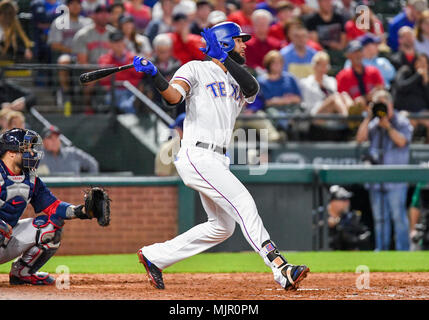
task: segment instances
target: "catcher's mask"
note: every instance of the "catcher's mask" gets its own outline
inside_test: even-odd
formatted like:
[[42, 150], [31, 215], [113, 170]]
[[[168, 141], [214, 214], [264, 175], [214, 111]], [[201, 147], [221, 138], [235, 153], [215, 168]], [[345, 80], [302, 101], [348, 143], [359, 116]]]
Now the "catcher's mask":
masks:
[[36, 170], [38, 166], [40, 161], [43, 157], [43, 145], [42, 140], [39, 134], [32, 130], [24, 129], [14, 128], [3, 133], [0, 137], [0, 154], [3, 155], [7, 151], [11, 151], [18, 152], [22, 153], [22, 165], [23, 169]]
[[234, 38], [242, 38], [243, 42], [248, 41], [252, 36], [246, 33], [243, 33], [241, 27], [237, 24], [233, 22], [223, 22], [218, 24], [217, 24], [211, 28], [215, 35], [217, 40], [224, 49], [224, 51], [228, 53], [234, 49], [235, 45]]

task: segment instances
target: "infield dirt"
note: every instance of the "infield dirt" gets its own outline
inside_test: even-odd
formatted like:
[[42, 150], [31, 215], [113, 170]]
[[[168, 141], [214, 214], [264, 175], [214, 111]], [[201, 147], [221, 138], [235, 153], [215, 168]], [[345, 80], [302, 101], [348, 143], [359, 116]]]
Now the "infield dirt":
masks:
[[[166, 290], [157, 290], [150, 286], [145, 274], [70, 274], [70, 285], [69, 289], [58, 290], [56, 286], [44, 287], [37, 287], [28, 285], [20, 286], [9, 286], [7, 274], [0, 274], [0, 299], [39, 299], [48, 300], [61, 299], [74, 300], [78, 299], [147, 300], [304, 300], [401, 300], [405, 299], [412, 300], [429, 299], [429, 273], [388, 273], [374, 272], [369, 274], [369, 288], [358, 289], [356, 283], [360, 274], [348, 273], [310, 273], [297, 291], [287, 292], [279, 287], [273, 280], [272, 275], [268, 273], [197, 274], [164, 274]], [[360, 285], [365, 283], [359, 280]]]

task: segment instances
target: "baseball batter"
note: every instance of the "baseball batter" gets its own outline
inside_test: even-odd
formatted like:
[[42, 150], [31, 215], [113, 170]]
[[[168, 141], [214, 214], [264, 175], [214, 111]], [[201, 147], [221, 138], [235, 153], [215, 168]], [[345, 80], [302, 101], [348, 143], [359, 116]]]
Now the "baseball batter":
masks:
[[138, 255], [147, 272], [149, 280], [155, 288], [164, 289], [162, 274], [163, 269], [179, 261], [202, 252], [222, 242], [232, 235], [237, 222], [251, 247], [258, 253], [273, 272], [275, 281], [287, 290], [295, 289], [310, 270], [306, 265], [292, 265], [280, 254], [264, 226], [252, 196], [243, 185], [229, 170], [230, 160], [225, 154], [233, 132], [235, 121], [245, 103], [254, 101], [259, 89], [256, 79], [241, 66], [245, 63], [245, 41], [250, 40], [250, 35], [243, 33], [239, 25], [231, 22], [224, 22], [205, 30], [202, 34], [206, 42], [206, 47], [201, 49], [207, 56], [212, 57], [211, 61], [192, 61], [182, 66], [168, 83], [157, 70], [156, 66], [142, 57], [134, 57], [135, 70], [151, 75], [155, 85], [165, 100], [172, 106], [186, 100], [186, 113], [180, 150], [175, 161], [175, 166], [185, 185], [199, 192], [203, 206], [208, 216], [208, 221], [198, 225], [169, 241], [146, 246], [139, 250]]

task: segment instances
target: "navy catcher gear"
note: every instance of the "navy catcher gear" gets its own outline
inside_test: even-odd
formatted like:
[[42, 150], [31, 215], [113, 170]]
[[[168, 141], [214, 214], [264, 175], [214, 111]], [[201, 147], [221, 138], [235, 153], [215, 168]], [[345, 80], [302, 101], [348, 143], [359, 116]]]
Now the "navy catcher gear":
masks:
[[209, 29], [215, 34], [217, 40], [221, 45], [225, 52], [229, 52], [233, 50], [235, 46], [234, 38], [241, 37], [244, 42], [248, 41], [252, 36], [246, 33], [243, 33], [241, 27], [237, 24], [233, 22], [222, 22]]
[[24, 129], [14, 128], [3, 133], [0, 137], [0, 154], [3, 155], [7, 151], [11, 151], [18, 152], [22, 153], [22, 163], [23, 169], [36, 170], [43, 155], [43, 146], [41, 137], [35, 131]]

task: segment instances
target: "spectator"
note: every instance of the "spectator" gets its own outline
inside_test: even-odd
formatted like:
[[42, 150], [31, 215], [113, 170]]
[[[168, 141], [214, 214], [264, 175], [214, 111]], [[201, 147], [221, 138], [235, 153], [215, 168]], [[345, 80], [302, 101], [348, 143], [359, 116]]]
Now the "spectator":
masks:
[[[108, 25], [110, 15], [106, 6], [102, 5], [98, 5], [91, 16], [94, 23], [87, 26], [77, 32], [73, 38], [72, 45], [72, 53], [77, 56], [77, 63], [82, 65], [89, 64], [97, 64], [100, 57], [108, 51], [109, 47], [109, 34], [116, 30], [112, 26]], [[95, 83], [93, 82], [83, 86], [83, 94], [85, 109], [85, 113], [90, 114], [95, 112], [92, 106], [92, 95]]]
[[208, 20], [209, 26], [210, 28], [215, 25], [219, 23], [224, 22], [226, 21], [227, 17], [224, 12], [217, 10], [215, 10], [209, 13]]
[[342, 70], [337, 74], [336, 78], [338, 86], [338, 90], [340, 93], [347, 92], [356, 103], [362, 107], [365, 107], [370, 100], [371, 102], [371, 95], [374, 90], [385, 88], [383, 78], [379, 70], [372, 66], [366, 66], [363, 64], [362, 47], [361, 41], [355, 40], [350, 42], [346, 50], [346, 57], [350, 60], [351, 66]]
[[[368, 66], [373, 66], [377, 68], [380, 72], [383, 78], [386, 88], [389, 89], [392, 81], [394, 79], [396, 72], [395, 68], [387, 58], [378, 56], [379, 52], [379, 44], [381, 43], [381, 39], [373, 34], [368, 33], [358, 38], [362, 45], [363, 65]], [[345, 69], [351, 66], [350, 60], [347, 60], [345, 64]]]
[[160, 147], [156, 155], [155, 160], [155, 175], [160, 176], [177, 176], [178, 174], [174, 162], [176, 156], [180, 148], [180, 142], [183, 136], [183, 123], [185, 119], [186, 113], [182, 113], [177, 116], [174, 123], [169, 126], [174, 132], [169, 140], [163, 143]]
[[241, 6], [240, 10], [235, 11], [228, 15], [227, 20], [233, 22], [234, 22], [241, 26], [242, 29], [244, 33], [252, 34], [254, 33], [252, 20], [251, 17], [256, 8], [257, 3], [256, 0], [242, 0], [241, 2]]
[[269, 51], [274, 50], [280, 50], [280, 43], [277, 39], [268, 36], [269, 28], [273, 18], [271, 14], [267, 10], [259, 9], [254, 12], [251, 17], [254, 33], [253, 37], [248, 41], [246, 43], [246, 65], [260, 73], [263, 68], [263, 61], [264, 57]]
[[[275, 50], [268, 52], [264, 59], [264, 66], [267, 71], [267, 74], [262, 75], [257, 78], [260, 85], [260, 90], [257, 99], [265, 108], [267, 113], [274, 116], [287, 114], [288, 113], [295, 113], [300, 111], [300, 105], [302, 97], [300, 89], [294, 76], [284, 70], [284, 63], [283, 58], [279, 51]], [[285, 131], [289, 128], [289, 124], [287, 120], [274, 121], [275, 127], [279, 127]]]
[[[173, 45], [171, 37], [167, 34], [160, 34], [155, 37], [153, 44], [154, 54], [151, 60], [157, 67], [160, 73], [169, 81], [177, 70], [180, 68], [181, 64], [177, 59], [173, 57]], [[147, 96], [158, 105], [163, 105], [165, 100], [163, 99], [158, 90], [154, 87], [153, 81], [148, 77], [144, 77], [143, 80], [144, 87], [144, 91]], [[184, 102], [181, 106], [176, 107], [176, 109], [184, 109]]]
[[22, 62], [25, 60], [31, 60], [33, 56], [31, 49], [33, 44], [25, 33], [17, 17], [17, 7], [12, 1], [8, 0], [0, 1], [0, 59], [5, 60], [11, 60], [15, 62]]
[[144, 5], [142, 1], [140, 0], [126, 0], [124, 3], [125, 11], [135, 19], [136, 29], [138, 33], [143, 33], [148, 24], [151, 19], [151, 10], [149, 6]]
[[275, 23], [270, 26], [269, 36], [273, 37], [280, 41], [281, 43], [285, 43], [286, 39], [284, 31], [284, 28], [287, 22], [291, 20], [294, 16], [295, 7], [290, 1], [281, 1], [277, 2], [275, 15], [276, 19]]
[[344, 17], [345, 21], [350, 20], [354, 17], [355, 17], [356, 11], [358, 4], [356, 1], [350, 0], [336, 0], [334, 3], [335, 10], [336, 12]]
[[308, 76], [313, 72], [312, 68], [311, 63], [313, 57], [317, 51], [311, 47], [307, 45], [308, 37], [308, 32], [303, 25], [299, 25], [301, 26], [297, 26], [290, 31], [289, 35], [291, 43], [285, 47], [280, 50], [280, 54], [281, 53], [285, 62], [284, 66], [284, 70], [289, 72], [299, 79], [304, 78]]
[[275, 0], [268, 0], [264, 1], [261, 1], [257, 4], [255, 8], [256, 10], [263, 9], [270, 12], [272, 16], [275, 16], [277, 11], [277, 1]]
[[361, 213], [358, 211], [354, 211], [350, 210], [350, 200], [354, 194], [337, 185], [329, 187], [329, 203], [326, 209], [328, 213], [329, 241], [331, 250], [369, 250], [370, 246], [370, 237], [371, 233], [366, 226], [361, 223]]
[[[103, 66], [119, 66], [133, 63], [134, 53], [128, 50], [124, 41], [124, 36], [122, 32], [117, 31], [110, 34], [109, 38], [110, 42], [109, 41], [110, 50], [99, 58], [99, 65]], [[136, 113], [134, 106], [135, 97], [133, 93], [121, 85], [115, 86], [113, 91], [110, 91], [111, 81], [110, 77], [107, 77], [100, 80], [100, 84], [105, 88], [106, 92], [110, 92], [105, 97], [105, 101], [106, 105], [116, 105], [118, 108], [120, 113]], [[127, 69], [115, 75], [115, 80], [119, 83], [126, 80], [137, 87], [144, 73], [138, 73], [133, 69]]]
[[312, 40], [320, 43], [325, 49], [341, 51], [345, 48], [346, 42], [345, 30], [344, 28], [345, 22], [342, 16], [334, 11], [333, 0], [318, 0], [319, 7], [319, 11], [310, 15], [306, 21], [306, 27], [310, 32], [310, 36]]
[[1, 133], [5, 132], [7, 127], [8, 127], [7, 120], [7, 114], [13, 111], [12, 109], [6, 108], [2, 108], [4, 109], [0, 109], [0, 127]]
[[[72, 52], [72, 44], [74, 35], [81, 29], [92, 23], [92, 19], [81, 16], [81, 4], [80, 0], [67, 0], [66, 4], [69, 10], [69, 25], [67, 29], [62, 27], [64, 17], [61, 16], [54, 20], [50, 27], [48, 38], [48, 43], [52, 49], [53, 55], [58, 64], [65, 65], [69, 65], [76, 62], [76, 56]], [[60, 88], [57, 93], [57, 101], [59, 106], [63, 106], [66, 101], [71, 101], [71, 97], [73, 93], [73, 85], [71, 81], [70, 72], [68, 69], [60, 69], [58, 72], [58, 77]]]
[[371, 33], [381, 38], [384, 38], [384, 28], [382, 23], [373, 12], [373, 11], [369, 9], [370, 18], [369, 23], [369, 29], [365, 26], [358, 26], [358, 18], [360, 18], [362, 14], [361, 12], [357, 12], [352, 17], [352, 19], [348, 19], [345, 25], [345, 29], [347, 41], [351, 41], [356, 39], [359, 37], [363, 36], [368, 33]]
[[423, 53], [429, 56], [429, 10], [424, 10], [426, 11], [423, 11], [415, 29], [416, 29], [416, 34], [415, 49], [417, 53]]
[[196, 4], [197, 10], [196, 8], [196, 13], [194, 21], [191, 24], [191, 33], [198, 35], [200, 35], [204, 28], [210, 27], [209, 26], [209, 22], [208, 18], [210, 13], [212, 12], [213, 8], [212, 4], [207, 0], [198, 0]]
[[[287, 45], [291, 42], [291, 35], [293, 31], [297, 28], [305, 27], [305, 26], [300, 19], [296, 18], [291, 18], [285, 25], [283, 30], [284, 32], [285, 40], [286, 41], [282, 42], [281, 47], [283, 47]], [[309, 36], [306, 45], [318, 51], [319, 51], [323, 50], [322, 46], [317, 42], [312, 40]]]
[[[409, 164], [409, 146], [412, 137], [413, 129], [408, 119], [393, 109], [393, 98], [386, 90], [380, 90], [374, 93], [371, 107], [366, 118], [364, 119], [359, 127], [356, 138], [357, 142], [360, 143], [369, 140], [369, 155], [373, 164], [384, 165], [400, 165]], [[409, 250], [408, 222], [406, 206], [407, 190], [407, 183], [389, 183], [385, 183], [373, 184], [369, 185], [369, 193], [373, 216], [375, 224], [375, 246], [376, 250], [390, 250], [391, 235], [391, 220], [393, 221], [395, 234], [395, 248], [398, 250]]]
[[172, 13], [175, 4], [173, 0], [160, 0], [157, 4], [159, 3], [164, 13], [160, 18], [153, 18], [148, 25], [145, 31], [145, 34], [149, 39], [152, 43], [155, 37], [159, 34], [173, 32], [172, 22], [173, 24]]
[[[429, 58], [424, 54], [417, 54], [415, 64], [412, 68], [407, 65], [402, 66], [398, 71], [395, 80], [394, 91], [394, 105], [396, 110], [404, 110], [413, 113], [417, 113], [429, 110]], [[426, 127], [426, 143], [429, 143], [429, 119], [414, 119], [410, 121], [414, 128], [421, 124]]]
[[97, 7], [101, 5], [106, 5], [105, 0], [82, 0], [82, 14], [87, 17], [91, 17], [94, 13]]
[[413, 29], [407, 26], [403, 26], [399, 31], [399, 37], [398, 41], [399, 43], [399, 50], [395, 53], [391, 55], [390, 60], [395, 69], [398, 70], [404, 65], [407, 65], [411, 67], [414, 65], [416, 57], [415, 44], [415, 34]]
[[317, 11], [318, 6], [316, 0], [290, 0], [294, 5], [296, 7], [299, 9], [298, 14], [299, 15], [306, 16], [312, 14]]
[[389, 24], [388, 32], [388, 36], [387, 43], [393, 52], [397, 51], [399, 46], [398, 39], [398, 35], [399, 31], [402, 27], [407, 26], [413, 29], [415, 24], [419, 19], [422, 12], [427, 9], [427, 0], [407, 0], [407, 4], [403, 11], [394, 17]]
[[82, 173], [99, 174], [99, 165], [96, 159], [79, 148], [71, 146], [62, 147], [60, 137], [61, 133], [58, 127], [54, 126], [51, 126], [44, 129], [42, 133], [44, 151], [44, 156], [40, 163], [37, 173], [41, 175], [63, 175], [78, 176]]
[[[335, 78], [327, 75], [330, 67], [330, 60], [329, 56], [326, 52], [322, 51], [315, 54], [312, 60], [312, 66], [315, 73], [300, 81], [303, 99], [303, 107], [308, 113], [313, 115], [320, 114], [337, 114], [345, 116], [349, 115], [349, 108], [353, 105], [353, 101], [349, 95], [345, 92], [339, 93], [337, 89], [337, 82]], [[312, 122], [309, 132], [310, 140], [321, 141], [343, 141], [348, 138], [349, 132], [347, 125], [339, 121], [316, 120]]]
[[182, 65], [192, 60], [205, 60], [205, 54], [198, 49], [203, 46], [201, 41], [202, 37], [194, 34], [190, 34], [190, 23], [188, 17], [184, 14], [180, 13], [173, 16], [173, 28], [174, 32], [170, 33], [169, 34], [173, 42], [173, 56], [180, 61]]
[[114, 3], [109, 6], [110, 18], [110, 25], [117, 29], [119, 29], [119, 21], [120, 17], [124, 15], [125, 9], [124, 5], [121, 0], [116, 0]]
[[62, 3], [58, 0], [31, 0], [31, 6], [32, 18], [34, 22], [33, 31], [33, 39], [35, 43], [34, 50], [34, 56], [37, 61], [41, 63], [52, 63], [51, 55], [51, 51], [49, 46], [47, 42], [48, 34], [51, 23], [61, 14], [56, 10]]
[[135, 26], [134, 19], [131, 15], [125, 15], [120, 18], [119, 23], [119, 30], [124, 34], [125, 38], [124, 40], [128, 50], [134, 53], [134, 55], [143, 56], [146, 58], [150, 58], [152, 55], [152, 49], [150, 41], [146, 36], [137, 33]]
[[24, 129], [25, 127], [25, 117], [23, 113], [19, 111], [11, 111], [6, 114], [6, 125], [7, 125], [3, 132], [14, 128], [20, 128]]

